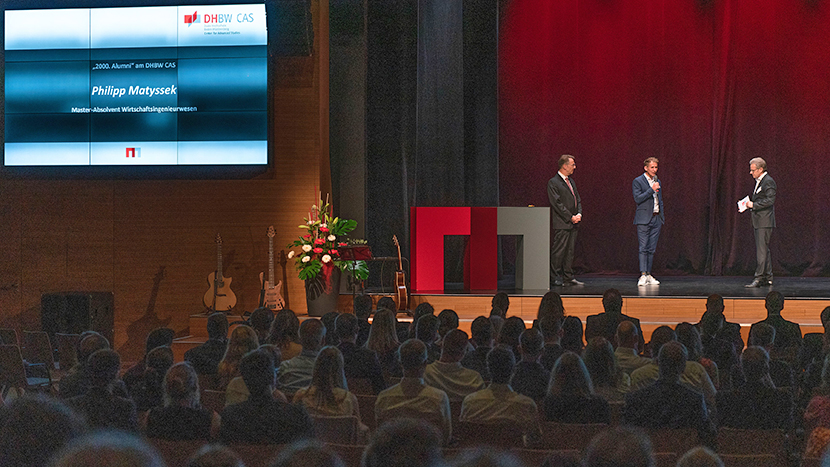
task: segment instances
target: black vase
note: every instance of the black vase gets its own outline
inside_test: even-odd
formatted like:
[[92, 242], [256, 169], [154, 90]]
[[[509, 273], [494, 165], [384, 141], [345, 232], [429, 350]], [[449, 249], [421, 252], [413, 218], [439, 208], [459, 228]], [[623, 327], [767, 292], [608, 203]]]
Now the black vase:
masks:
[[341, 272], [339, 268], [334, 266], [331, 270], [328, 287], [322, 274], [318, 274], [316, 278], [305, 280], [305, 286], [308, 316], [320, 317], [329, 312], [336, 311], [339, 294]]

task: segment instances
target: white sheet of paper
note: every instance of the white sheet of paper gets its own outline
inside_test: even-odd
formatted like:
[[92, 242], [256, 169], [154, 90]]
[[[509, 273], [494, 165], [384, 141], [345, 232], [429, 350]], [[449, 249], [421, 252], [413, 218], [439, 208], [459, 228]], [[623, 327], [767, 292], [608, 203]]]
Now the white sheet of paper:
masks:
[[748, 196], [745, 196], [745, 197], [737, 202], [738, 211], [742, 213], [748, 209], [747, 204], [750, 201]]

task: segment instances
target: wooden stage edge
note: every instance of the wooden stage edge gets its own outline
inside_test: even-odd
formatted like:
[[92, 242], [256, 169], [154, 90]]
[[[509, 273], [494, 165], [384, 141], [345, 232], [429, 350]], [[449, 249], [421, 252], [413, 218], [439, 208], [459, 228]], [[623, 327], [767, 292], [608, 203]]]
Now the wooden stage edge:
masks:
[[[623, 313], [639, 319], [647, 342], [652, 331], [663, 324], [673, 328], [678, 324], [684, 322], [697, 323], [705, 310], [706, 298], [640, 297], [625, 297], [623, 301]], [[448, 294], [432, 295], [421, 294], [411, 296], [411, 309], [424, 302], [429, 302], [435, 309], [436, 314], [445, 308], [453, 309], [459, 316], [461, 323], [460, 328], [468, 332], [471, 321], [480, 315], [488, 316], [491, 306], [492, 295], [452, 295]], [[830, 305], [830, 300], [786, 298], [782, 315], [785, 319], [798, 323], [801, 327], [802, 333], [823, 332], [820, 320], [820, 311]], [[747, 341], [750, 325], [766, 318], [765, 302], [763, 297], [757, 298], [724, 298], [725, 309], [724, 314], [727, 321], [740, 324], [744, 340]], [[587, 316], [603, 312], [601, 297], [562, 296], [566, 315], [579, 317], [585, 323]], [[529, 326], [535, 318], [541, 298], [537, 296], [511, 296], [508, 316], [520, 316]]]

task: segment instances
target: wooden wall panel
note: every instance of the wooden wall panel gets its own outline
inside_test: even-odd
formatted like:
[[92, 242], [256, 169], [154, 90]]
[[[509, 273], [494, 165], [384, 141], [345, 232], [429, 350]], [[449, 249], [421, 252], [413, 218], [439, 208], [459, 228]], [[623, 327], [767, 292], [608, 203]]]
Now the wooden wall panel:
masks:
[[[276, 230], [275, 247], [277, 253], [300, 232], [297, 228], [315, 200], [321, 181], [321, 167], [329, 162], [321, 153], [321, 118], [328, 118], [328, 102], [320, 101], [320, 63], [329, 59], [321, 55], [317, 42], [311, 57], [277, 58], [271, 92], [273, 134], [270, 170], [250, 180], [75, 180], [20, 177], [0, 171], [0, 325], [22, 329], [39, 329], [41, 293], [67, 291], [112, 291], [114, 295], [115, 346], [127, 363], [142, 357], [146, 333], [157, 326], [171, 326], [180, 336], [189, 334], [189, 315], [203, 311], [202, 297], [208, 289], [207, 277], [216, 267], [214, 236], [219, 232], [223, 240], [225, 274], [233, 279], [231, 286], [238, 298], [238, 311], [252, 311], [259, 301], [259, 271], [267, 271], [267, 227], [273, 224]], [[288, 283], [282, 287], [295, 310], [305, 313], [304, 288], [289, 264]], [[320, 40], [319, 0], [311, 1], [316, 40]], [[283, 276], [277, 264], [277, 276]]]

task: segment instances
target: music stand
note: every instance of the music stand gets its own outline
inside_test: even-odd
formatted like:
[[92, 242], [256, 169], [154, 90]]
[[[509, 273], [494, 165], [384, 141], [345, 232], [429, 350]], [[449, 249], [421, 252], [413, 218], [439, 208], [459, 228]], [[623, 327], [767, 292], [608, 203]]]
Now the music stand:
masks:
[[[349, 245], [351, 246], [339, 247], [338, 250], [341, 254], [341, 258], [346, 261], [352, 261], [352, 278], [355, 279], [355, 261], [368, 261], [373, 259], [373, 255], [370, 246], [366, 245]], [[353, 301], [356, 294], [356, 283], [352, 285], [352, 289]]]

